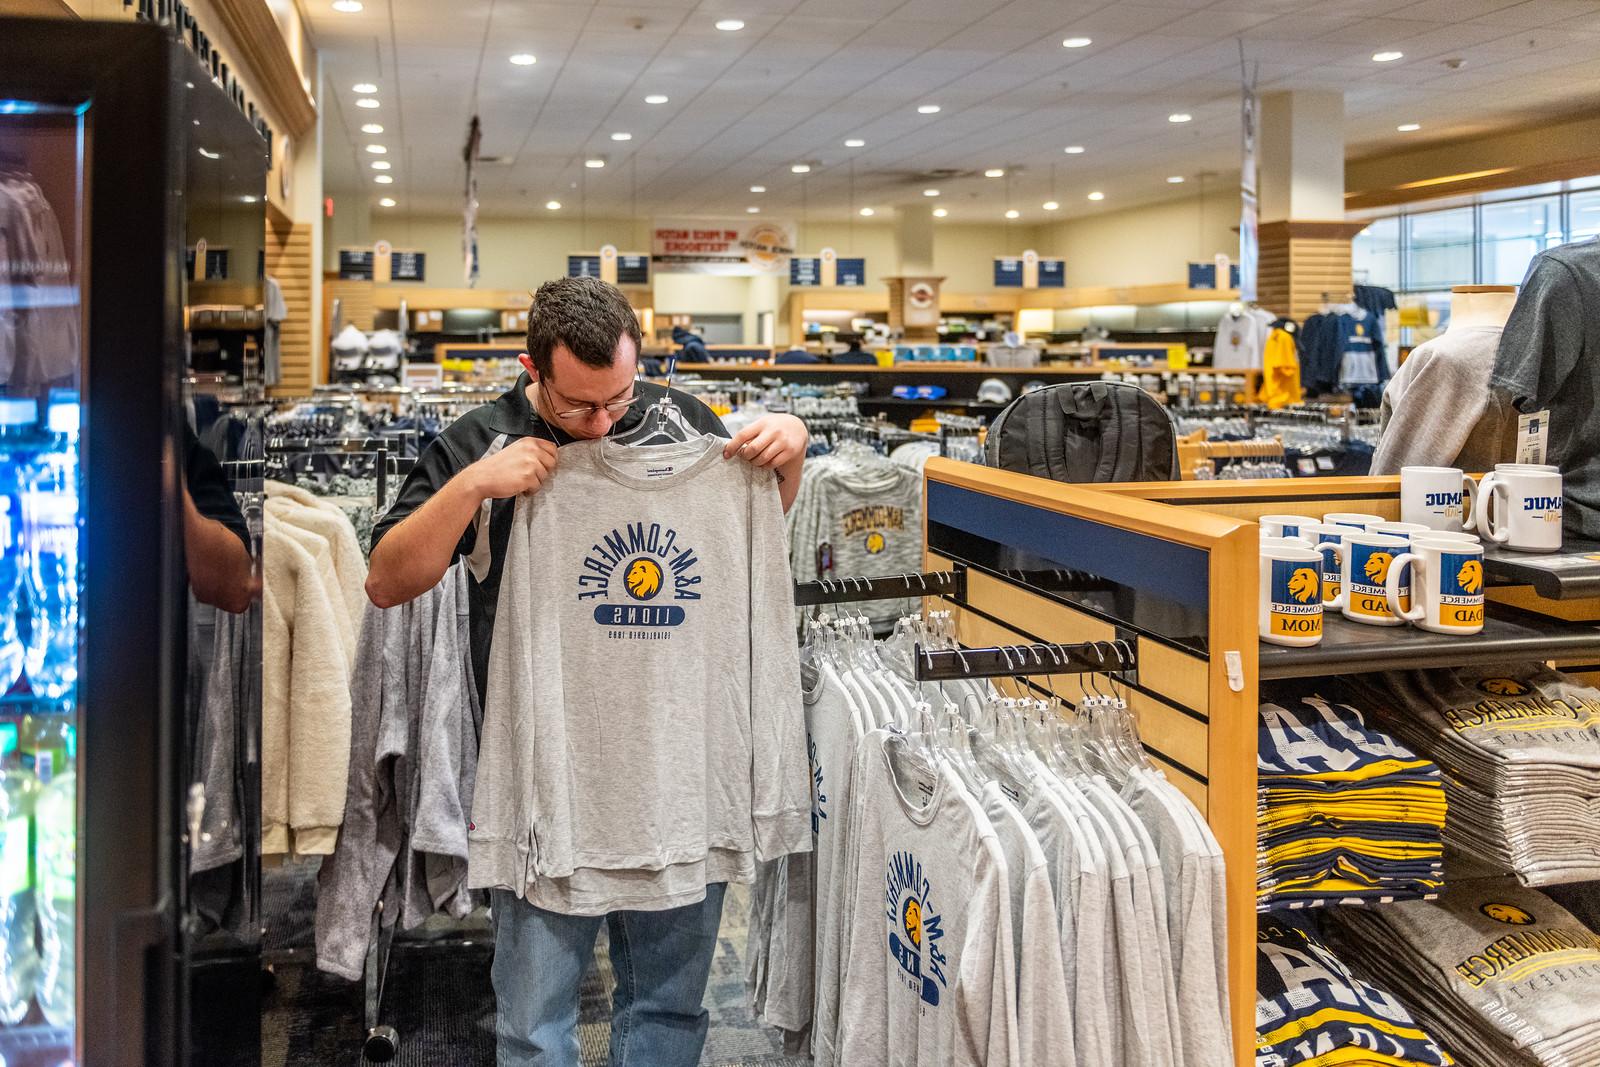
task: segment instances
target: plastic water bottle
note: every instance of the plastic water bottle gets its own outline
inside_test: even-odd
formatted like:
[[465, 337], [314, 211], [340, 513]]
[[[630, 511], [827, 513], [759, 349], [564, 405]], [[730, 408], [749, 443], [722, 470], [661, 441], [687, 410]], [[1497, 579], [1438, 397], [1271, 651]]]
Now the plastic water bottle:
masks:
[[41, 948], [36, 997], [48, 1022], [53, 1026], [72, 1028], [75, 1017], [76, 776], [69, 757], [64, 768], [58, 768], [50, 751], [41, 751], [35, 759], [40, 770], [41, 789], [35, 807], [35, 840], [36, 904]]
[[22, 491], [29, 477], [32, 455], [38, 443], [34, 431], [36, 408], [32, 400], [0, 399], [0, 696], [9, 691], [23, 671], [24, 647], [17, 620], [22, 591], [25, 558], [21, 511]]
[[39, 958], [35, 942], [35, 901], [29, 839], [38, 793], [37, 780], [19, 765], [15, 752], [15, 732], [0, 740], [5, 752], [0, 758], [0, 1023], [15, 1025], [27, 1014], [37, 981]]
[[52, 443], [38, 456], [37, 473], [23, 493], [24, 539], [28, 562], [25, 579], [28, 595], [29, 632], [24, 667], [35, 695], [52, 701], [72, 694], [78, 677], [79, 507], [78, 482], [78, 403], [52, 403], [46, 420]]

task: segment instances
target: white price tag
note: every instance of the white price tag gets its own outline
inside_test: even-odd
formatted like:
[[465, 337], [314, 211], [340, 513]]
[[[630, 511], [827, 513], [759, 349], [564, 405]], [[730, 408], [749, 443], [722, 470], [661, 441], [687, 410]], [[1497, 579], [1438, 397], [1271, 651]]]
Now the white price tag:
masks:
[[1549, 412], [1547, 408], [1537, 412], [1521, 415], [1518, 422], [1517, 453], [1517, 463], [1545, 464], [1546, 444], [1548, 434]]

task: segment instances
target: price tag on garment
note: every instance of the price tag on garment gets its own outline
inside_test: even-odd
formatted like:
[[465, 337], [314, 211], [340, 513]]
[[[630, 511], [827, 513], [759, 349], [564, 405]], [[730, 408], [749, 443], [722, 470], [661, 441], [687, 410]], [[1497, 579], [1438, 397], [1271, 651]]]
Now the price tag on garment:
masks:
[[1544, 464], [1548, 434], [1549, 412], [1548, 409], [1519, 416], [1516, 454], [1518, 463]]

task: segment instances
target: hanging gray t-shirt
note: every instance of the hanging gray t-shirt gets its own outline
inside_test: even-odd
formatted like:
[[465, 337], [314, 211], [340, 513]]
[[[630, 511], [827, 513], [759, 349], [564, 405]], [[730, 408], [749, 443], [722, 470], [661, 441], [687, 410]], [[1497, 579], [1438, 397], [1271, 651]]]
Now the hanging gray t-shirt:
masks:
[[559, 468], [539, 492], [518, 499], [506, 550], [487, 683], [480, 759], [468, 838], [470, 887], [509, 889], [548, 911], [591, 915], [626, 909], [661, 910], [699, 901], [710, 882], [752, 880], [754, 861], [811, 849], [811, 804], [792, 600], [779, 495], [772, 472], [721, 457], [720, 440], [706, 439], [680, 445], [621, 448], [601, 440], [564, 447]]

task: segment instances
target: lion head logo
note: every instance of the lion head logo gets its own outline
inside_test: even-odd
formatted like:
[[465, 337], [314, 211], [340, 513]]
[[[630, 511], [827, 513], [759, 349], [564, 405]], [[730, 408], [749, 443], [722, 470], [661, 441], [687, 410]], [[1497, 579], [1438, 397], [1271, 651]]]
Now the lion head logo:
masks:
[[1479, 689], [1486, 694], [1497, 696], [1519, 696], [1526, 695], [1530, 689], [1522, 683], [1510, 678], [1486, 678], [1477, 684]]
[[1319, 583], [1318, 576], [1314, 569], [1307, 567], [1294, 569], [1288, 583], [1288, 591], [1298, 602], [1303, 603], [1309, 602], [1317, 595]]
[[882, 533], [874, 531], [868, 534], [865, 545], [866, 549], [869, 554], [877, 554], [882, 552], [886, 546], [886, 540]]
[[652, 599], [660, 590], [662, 582], [662, 572], [660, 567], [655, 561], [645, 558], [639, 558], [631, 563], [625, 577], [625, 586], [629, 595], [637, 600], [643, 601]]
[[1475, 594], [1481, 591], [1483, 586], [1483, 566], [1481, 561], [1473, 559], [1464, 562], [1456, 575], [1456, 579], [1462, 589], [1469, 594]]
[[1381, 583], [1386, 580], [1388, 571], [1393, 559], [1391, 554], [1382, 551], [1370, 553], [1364, 565], [1364, 573], [1373, 583]]
[[920, 948], [923, 933], [922, 922], [922, 910], [920, 904], [915, 897], [907, 896], [902, 909], [902, 925], [911, 943], [915, 947]]
[[1496, 902], [1482, 904], [1480, 911], [1486, 916], [1498, 922], [1509, 925], [1524, 926], [1535, 924], [1536, 920], [1532, 914], [1512, 904]]

